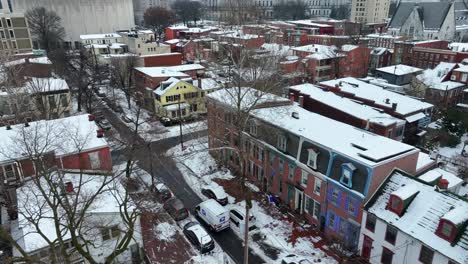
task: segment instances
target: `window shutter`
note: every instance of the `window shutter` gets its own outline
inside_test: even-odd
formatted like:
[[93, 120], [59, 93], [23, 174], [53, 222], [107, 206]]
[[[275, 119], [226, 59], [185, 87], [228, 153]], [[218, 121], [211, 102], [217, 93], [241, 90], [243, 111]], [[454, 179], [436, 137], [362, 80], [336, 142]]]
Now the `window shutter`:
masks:
[[337, 205], [336, 203], [337, 207], [341, 207], [341, 203], [342, 193], [344, 192], [340, 191], [338, 192], [338, 196]]
[[328, 200], [331, 201], [332, 199], [333, 187], [330, 187], [328, 191]]
[[331, 211], [329, 211], [326, 216], [326, 224], [325, 225], [329, 227], [330, 212]]
[[333, 229], [338, 232], [339, 232], [339, 229], [341, 217], [339, 217], [339, 216], [335, 214], [335, 218], [334, 225]]
[[348, 212], [349, 197], [347, 195], [345, 198], [344, 209]]
[[359, 204], [357, 200], [355, 200], [354, 203], [354, 216], [356, 217], [358, 216], [359, 208]]

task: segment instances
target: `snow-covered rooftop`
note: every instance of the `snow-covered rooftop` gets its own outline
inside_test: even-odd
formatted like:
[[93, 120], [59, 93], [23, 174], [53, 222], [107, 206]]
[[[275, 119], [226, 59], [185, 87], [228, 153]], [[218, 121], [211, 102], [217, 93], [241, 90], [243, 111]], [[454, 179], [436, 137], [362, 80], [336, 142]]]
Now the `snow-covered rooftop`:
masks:
[[399, 65], [395, 65], [379, 68], [375, 69], [378, 71], [392, 74], [397, 75], [397, 76], [410, 74], [420, 72], [424, 70], [419, 68], [418, 68], [402, 64], [397, 64]]
[[188, 77], [188, 75], [182, 72], [185, 72], [183, 71], [199, 70], [203, 70], [206, 68], [205, 67], [199, 64], [185, 64], [183, 65], [172, 66], [156, 67], [136, 67], [135, 70], [139, 71], [151, 77]]
[[[418, 150], [412, 146], [381, 136], [365, 131], [306, 110], [296, 105], [290, 105], [252, 110], [252, 116], [288, 131], [299, 136], [327, 147], [337, 152], [366, 164], [373, 166], [392, 157], [407, 154]], [[299, 118], [292, 117], [293, 112], [297, 113]]]
[[356, 117], [362, 120], [369, 120], [369, 122], [376, 123], [384, 126], [388, 126], [400, 122], [404, 121], [387, 114], [382, 111], [366, 105], [359, 103], [348, 98], [343, 97], [329, 91], [326, 91], [312, 84], [307, 83], [300, 85], [292, 86], [289, 88], [295, 90], [307, 95], [311, 98], [315, 100]]
[[450, 43], [449, 43], [448, 47], [452, 50], [454, 51], [461, 52], [468, 52], [468, 43], [454, 42]]
[[[369, 212], [375, 215], [382, 221], [389, 223], [408, 235], [411, 236], [451, 259], [459, 263], [468, 263], [468, 230], [465, 228], [460, 239], [453, 247], [451, 243], [435, 234], [440, 220], [444, 216], [449, 218], [454, 221], [458, 221], [462, 219], [466, 220], [468, 209], [468, 205], [466, 201], [451, 193], [435, 191], [435, 187], [423, 183], [404, 175], [399, 172], [394, 172], [388, 179], [388, 181], [381, 187], [381, 191], [377, 191], [378, 196], [372, 198], [366, 207]], [[391, 211], [386, 209], [389, 199], [390, 194], [403, 187], [413, 185], [420, 191], [409, 205], [404, 213], [401, 217]]]
[[99, 39], [110, 38], [118, 38], [122, 36], [116, 33], [107, 33], [105, 34], [94, 34], [80, 35], [80, 39], [85, 40]]
[[223, 84], [224, 83], [219, 82], [216, 80], [212, 78], [204, 78], [202, 79], [201, 80], [201, 85], [202, 90], [210, 90], [224, 87]]
[[354, 45], [344, 44], [346, 45], [342, 45], [341, 49], [346, 52], [352, 51], [353, 50], [359, 47], [360, 46]]
[[446, 80], [447, 74], [458, 64], [454, 63], [441, 62], [433, 69], [429, 69], [425, 70], [417, 76], [417, 79], [423, 83], [430, 88], [434, 89], [443, 90], [443, 91], [447, 90], [451, 90], [459, 87], [463, 87], [464, 84], [452, 81], [444, 81], [445, 78]]
[[247, 87], [234, 87], [236, 88], [222, 89], [214, 92], [207, 95], [207, 97], [217, 101], [230, 107], [237, 108], [238, 103], [242, 109], [248, 110], [256, 108], [268, 103], [273, 104], [289, 104], [290, 102], [288, 99], [269, 93], [255, 90], [255, 89]]
[[24, 58], [12, 61], [6, 62], [4, 65], [7, 67], [14, 66], [26, 63], [28, 61], [29, 63], [38, 64], [45, 64], [50, 65], [53, 63], [45, 56], [41, 56], [43, 57], [39, 57], [27, 58], [29, 59]]
[[98, 138], [96, 132], [99, 128], [94, 121], [88, 121], [88, 115], [84, 114], [53, 120], [42, 120], [29, 123], [28, 128], [23, 124], [13, 125], [9, 131], [4, 127], [0, 127], [0, 137], [2, 141], [0, 148], [0, 162], [24, 158], [29, 149], [33, 146], [43, 152], [50, 151], [54, 151], [56, 156], [63, 156], [85, 151], [109, 146], [104, 138]]
[[313, 53], [305, 57], [307, 58], [320, 60], [324, 59], [328, 59], [345, 56], [344, 54], [338, 52], [337, 47], [335, 46], [331, 46], [314, 44], [310, 44], [310, 45], [301, 46], [292, 48], [292, 50], [302, 52], [308, 52]]
[[[50, 189], [51, 183], [46, 181], [44, 177], [41, 177], [39, 183], [31, 180], [25, 182], [22, 186], [17, 189], [18, 222], [13, 225], [12, 232], [13, 237], [27, 253], [45, 247], [49, 245], [37, 231], [37, 228], [31, 223], [39, 223], [39, 229], [48, 239], [52, 241], [57, 238], [53, 213], [38, 186], [39, 184], [45, 193], [49, 193]], [[94, 201], [86, 211], [88, 214], [103, 213], [119, 213], [120, 209], [119, 205], [122, 201], [119, 195], [119, 190], [123, 192], [123, 188], [120, 183], [113, 180], [113, 177], [98, 175], [76, 174], [67, 173], [62, 176], [53, 173], [49, 176], [52, 181], [59, 183], [72, 182], [75, 193], [79, 188], [80, 194], [74, 194], [73, 198], [78, 198], [81, 204], [85, 201], [90, 201], [89, 195], [96, 194], [101, 187], [102, 189]], [[67, 223], [61, 223], [60, 229], [65, 240], [71, 238], [67, 228]], [[29, 221], [28, 219], [33, 217], [41, 216], [40, 220]], [[130, 206], [130, 210], [134, 207]]]
[[428, 183], [429, 183], [440, 177], [440, 178], [445, 179], [448, 181], [449, 185], [448, 184], [448, 189], [450, 189], [463, 183], [463, 179], [460, 178], [455, 175], [454, 174], [440, 168], [436, 168], [429, 171], [418, 177], [420, 179]]
[[288, 21], [288, 23], [299, 25], [302, 25], [316, 27], [332, 27], [331, 25], [325, 24], [315, 23], [310, 20], [296, 20], [294, 21]]
[[60, 91], [65, 91], [69, 90], [69, 87], [67, 83], [64, 79], [46, 78], [33, 78], [25, 84], [25, 89], [31, 93], [43, 92]]
[[321, 82], [319, 84], [331, 87], [335, 87], [335, 85], [339, 85], [339, 88], [344, 92], [352, 94], [358, 98], [374, 101], [375, 104], [384, 107], [391, 108], [393, 103], [397, 103], [396, 110], [397, 113], [403, 116], [410, 115], [433, 107], [434, 105], [424, 102], [390, 91], [386, 90], [381, 87], [361, 81], [352, 77], [338, 79]]

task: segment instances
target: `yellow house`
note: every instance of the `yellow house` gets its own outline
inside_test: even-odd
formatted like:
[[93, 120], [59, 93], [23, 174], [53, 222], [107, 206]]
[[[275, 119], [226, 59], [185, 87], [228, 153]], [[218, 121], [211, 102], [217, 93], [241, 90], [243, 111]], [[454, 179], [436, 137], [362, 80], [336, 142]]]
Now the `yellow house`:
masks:
[[206, 113], [206, 108], [204, 98], [204, 91], [200, 88], [194, 85], [193, 84], [193, 80], [190, 78], [179, 79], [173, 77], [160, 83], [160, 86], [153, 91], [155, 100], [155, 112], [157, 116], [176, 119], [181, 117], [185, 118], [194, 116], [201, 114]]

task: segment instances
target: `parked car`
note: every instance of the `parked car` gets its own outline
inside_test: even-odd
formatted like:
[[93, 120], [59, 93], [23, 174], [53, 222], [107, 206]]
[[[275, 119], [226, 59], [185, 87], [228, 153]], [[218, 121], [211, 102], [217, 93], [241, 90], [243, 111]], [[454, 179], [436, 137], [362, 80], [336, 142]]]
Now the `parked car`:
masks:
[[209, 252], [214, 249], [215, 245], [213, 240], [209, 234], [206, 231], [199, 223], [195, 222], [188, 222], [184, 227], [184, 228], [183, 232], [188, 239], [201, 253], [205, 253]]
[[173, 197], [173, 198], [168, 199], [165, 203], [163, 207], [171, 216], [174, 220], [179, 221], [185, 219], [189, 216], [189, 212], [188, 211], [184, 206], [182, 202], [182, 201], [177, 198]]
[[[245, 218], [246, 220], [245, 213], [245, 207], [234, 205], [232, 206], [231, 206], [229, 211], [230, 213], [230, 219], [231, 223], [240, 228], [244, 226], [245, 226]], [[250, 231], [256, 228], [256, 218], [253, 216], [252, 211], [249, 211], [249, 216], [250, 214], [249, 221], [249, 231]]]
[[166, 185], [162, 183], [156, 183], [154, 187], [154, 191], [155, 191], [159, 199], [163, 202], [164, 202], [171, 198], [173, 195], [172, 193]]
[[104, 119], [100, 121], [99, 120], [98, 124], [102, 129], [106, 130], [110, 130], [112, 127], [109, 121]]
[[210, 229], [216, 232], [229, 228], [229, 211], [213, 199], [209, 199], [201, 203], [195, 207], [196, 214], [202, 221], [208, 225]]
[[312, 264], [312, 262], [304, 257], [298, 256], [294, 254], [290, 254], [283, 258], [281, 263], [284, 264]]
[[130, 123], [134, 122], [134, 121], [132, 117], [124, 113], [121, 114], [121, 118], [124, 122], [129, 123]]
[[224, 190], [221, 186], [213, 185], [208, 185], [203, 187], [202, 187], [201, 191], [203, 195], [204, 195], [209, 198], [215, 200], [222, 205], [227, 205], [228, 201], [228, 198], [226, 193]]
[[177, 120], [166, 117], [162, 117], [160, 120], [161, 123], [165, 126], [171, 126], [179, 123], [178, 122]]

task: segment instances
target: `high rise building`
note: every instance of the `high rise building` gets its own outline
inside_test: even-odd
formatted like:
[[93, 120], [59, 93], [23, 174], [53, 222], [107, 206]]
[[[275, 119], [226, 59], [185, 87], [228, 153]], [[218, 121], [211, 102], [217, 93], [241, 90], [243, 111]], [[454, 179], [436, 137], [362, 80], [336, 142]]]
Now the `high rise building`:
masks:
[[0, 0], [0, 54], [14, 54], [32, 52], [32, 45], [30, 32], [28, 26], [27, 20], [25, 19], [24, 14], [18, 13], [12, 13], [10, 1], [4, 0]]
[[352, 0], [351, 11], [351, 21], [361, 23], [384, 23], [388, 17], [390, 2], [390, 0]]

